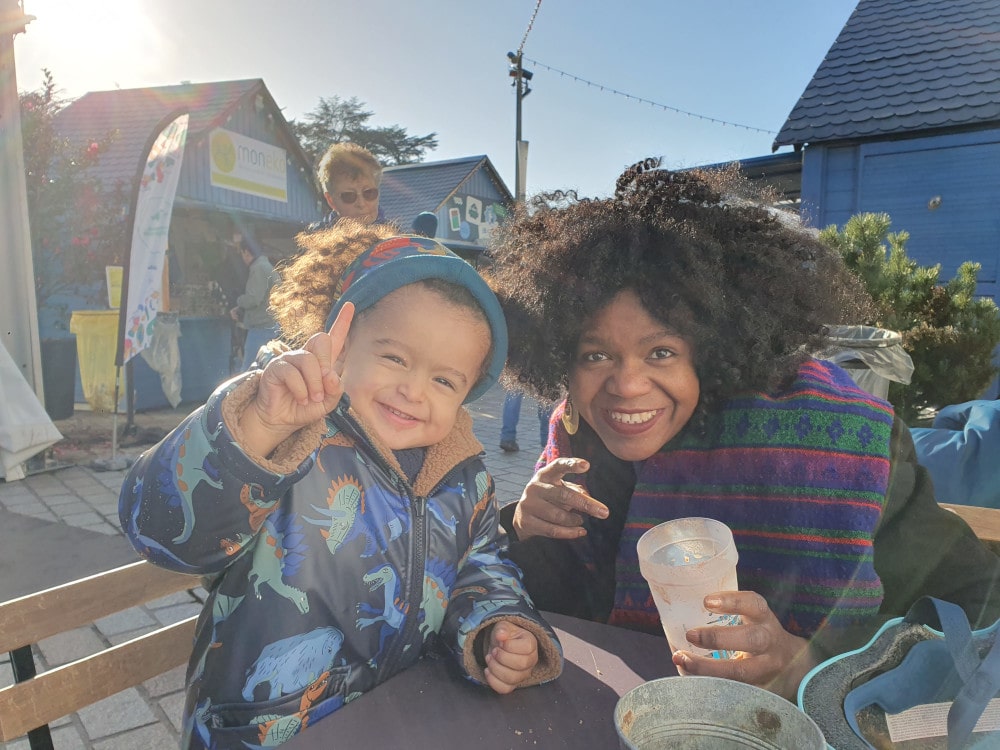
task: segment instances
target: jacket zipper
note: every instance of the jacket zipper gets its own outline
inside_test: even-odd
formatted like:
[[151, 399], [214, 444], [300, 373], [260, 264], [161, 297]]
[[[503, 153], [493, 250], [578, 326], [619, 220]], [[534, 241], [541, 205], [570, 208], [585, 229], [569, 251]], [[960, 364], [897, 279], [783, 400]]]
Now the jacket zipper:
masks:
[[406, 608], [402, 626], [385, 656], [380, 660], [376, 675], [376, 684], [379, 684], [393, 674], [405, 647], [409, 643], [418, 624], [419, 598], [415, 604], [412, 596], [418, 592], [422, 596], [426, 551], [425, 498], [416, 498], [409, 483], [396, 472], [373, 446], [358, 422], [345, 409], [337, 412], [351, 427], [355, 437], [366, 442], [375, 464], [389, 477], [397, 492], [407, 497], [411, 511], [412, 532], [410, 536], [409, 575], [400, 592], [400, 597]]
[[[427, 497], [433, 495], [446, 481], [448, 477], [478, 456], [465, 459], [453, 466], [432, 489], [428, 496], [416, 496], [408, 482], [396, 472], [373, 446], [358, 422], [344, 410], [338, 410], [338, 414], [353, 428], [354, 436], [365, 441], [376, 464], [387, 474], [398, 492], [407, 496], [413, 517], [410, 550], [410, 574], [401, 594], [406, 607], [403, 625], [388, 652], [379, 664], [376, 676], [377, 685], [393, 674], [406, 646], [411, 644], [418, 626], [420, 604], [422, 600], [427, 547], [426, 512]], [[419, 596], [413, 601], [414, 593]]]

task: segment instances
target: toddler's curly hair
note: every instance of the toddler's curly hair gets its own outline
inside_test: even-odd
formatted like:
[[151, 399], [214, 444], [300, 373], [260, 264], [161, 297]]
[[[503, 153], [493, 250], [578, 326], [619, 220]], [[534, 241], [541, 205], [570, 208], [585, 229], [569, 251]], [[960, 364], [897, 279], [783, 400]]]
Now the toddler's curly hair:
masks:
[[301, 252], [277, 268], [282, 280], [272, 288], [269, 306], [282, 331], [282, 340], [294, 347], [302, 346], [315, 333], [325, 330], [327, 318], [334, 305], [334, 296], [341, 274], [353, 260], [380, 241], [401, 234], [398, 227], [389, 223], [362, 224], [348, 219], [342, 219], [333, 226], [317, 232], [299, 234], [295, 238]]
[[769, 207], [736, 170], [674, 172], [659, 168], [659, 159], [647, 159], [629, 168], [618, 179], [613, 198], [581, 199], [573, 191], [538, 195], [493, 234], [489, 279], [503, 306], [509, 323], [510, 349], [503, 384], [551, 401], [564, 396], [579, 337], [588, 320], [623, 290], [633, 290], [650, 314], [692, 343], [701, 396], [695, 422], [702, 422], [724, 401], [742, 390], [769, 390], [787, 381], [807, 355], [827, 342], [825, 325], [860, 322], [872, 304], [860, 281], [846, 268], [838, 254], [825, 246], [793, 216]]

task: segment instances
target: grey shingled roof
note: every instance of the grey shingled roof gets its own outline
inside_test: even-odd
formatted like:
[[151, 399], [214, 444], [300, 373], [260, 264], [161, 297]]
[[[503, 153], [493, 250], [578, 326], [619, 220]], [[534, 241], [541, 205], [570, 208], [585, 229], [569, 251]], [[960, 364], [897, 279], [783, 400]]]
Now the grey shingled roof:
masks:
[[1000, 123], [1000, 3], [995, 0], [861, 0], [776, 137], [774, 146], [869, 138], [895, 134], [964, 128]]
[[504, 199], [510, 201], [512, 197], [487, 156], [478, 155], [443, 161], [421, 163], [384, 168], [381, 186], [380, 205], [387, 219], [397, 221], [403, 230], [408, 230], [416, 216], [423, 211], [437, 212], [452, 195], [481, 167], [485, 169], [488, 176], [496, 185], [498, 191]]
[[127, 184], [135, 177], [139, 163], [152, 132], [165, 117], [177, 110], [189, 110], [188, 142], [201, 133], [223, 124], [231, 112], [246, 98], [261, 93], [267, 103], [280, 115], [261, 79], [242, 80], [116, 90], [87, 93], [65, 107], [57, 116], [56, 127], [60, 134], [75, 143], [117, 132], [109, 149], [102, 154], [95, 168], [95, 175], [108, 187], [120, 179]]

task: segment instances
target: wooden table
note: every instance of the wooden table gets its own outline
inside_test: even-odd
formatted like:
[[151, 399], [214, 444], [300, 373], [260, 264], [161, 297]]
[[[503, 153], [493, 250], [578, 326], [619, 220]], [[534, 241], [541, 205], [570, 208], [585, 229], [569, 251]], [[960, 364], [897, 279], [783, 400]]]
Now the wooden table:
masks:
[[426, 659], [323, 719], [281, 747], [291, 750], [329, 750], [333, 748], [450, 748], [473, 747], [477, 750], [506, 750], [510, 748], [618, 748], [612, 713], [620, 696], [645, 681], [676, 674], [665, 638], [552, 614], [545, 615], [561, 639], [566, 659], [563, 674], [553, 683], [519, 690], [504, 697], [464, 679], [450, 658]]

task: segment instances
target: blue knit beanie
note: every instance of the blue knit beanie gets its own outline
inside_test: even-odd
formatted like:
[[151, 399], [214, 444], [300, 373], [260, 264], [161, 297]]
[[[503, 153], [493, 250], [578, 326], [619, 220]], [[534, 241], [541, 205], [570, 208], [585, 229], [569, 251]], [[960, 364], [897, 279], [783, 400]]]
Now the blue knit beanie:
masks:
[[471, 389], [464, 403], [469, 403], [479, 398], [497, 381], [506, 360], [508, 340], [506, 322], [498, 301], [492, 291], [475, 269], [464, 260], [433, 239], [408, 235], [389, 238], [378, 242], [353, 261], [342, 274], [335, 293], [335, 303], [325, 325], [328, 331], [345, 302], [353, 302], [357, 313], [367, 309], [388, 294], [408, 284], [431, 278], [440, 279], [466, 288], [474, 297], [484, 312], [491, 330], [492, 344], [490, 359], [484, 375]]

